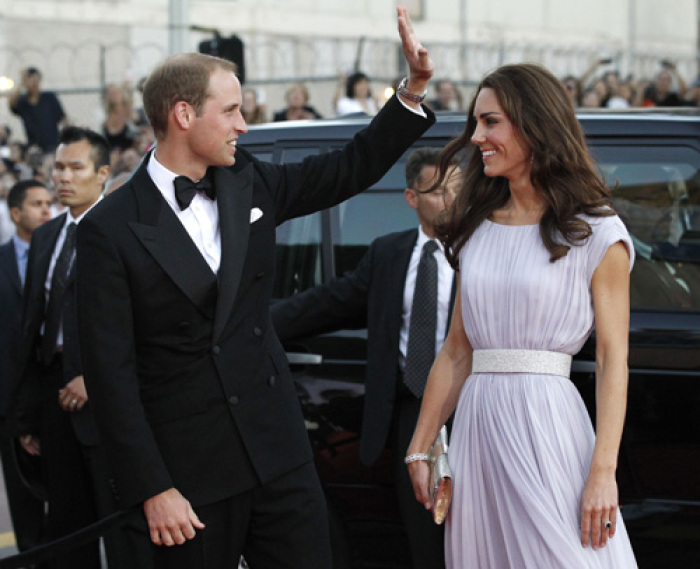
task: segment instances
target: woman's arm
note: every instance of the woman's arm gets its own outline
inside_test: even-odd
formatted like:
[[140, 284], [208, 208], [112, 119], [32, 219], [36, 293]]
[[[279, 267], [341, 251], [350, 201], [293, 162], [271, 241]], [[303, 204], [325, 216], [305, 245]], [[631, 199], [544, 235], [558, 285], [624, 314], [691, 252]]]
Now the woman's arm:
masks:
[[[427, 453], [441, 428], [455, 410], [460, 392], [471, 370], [472, 348], [464, 330], [462, 318], [460, 291], [460, 279], [458, 274], [457, 285], [457, 294], [448, 335], [431, 369], [422, 402], [420, 415], [407, 454]], [[429, 489], [429, 470], [425, 461], [418, 461], [407, 464], [417, 499], [429, 510], [432, 506]]]
[[[581, 499], [581, 543], [586, 548], [591, 542], [594, 549], [606, 546], [607, 540], [615, 534], [618, 503], [618, 493], [615, 474], [626, 409], [628, 374], [627, 364], [629, 325], [629, 254], [621, 241], [611, 246], [593, 275], [592, 287], [596, 328], [596, 440], [589, 473]], [[611, 521], [611, 527], [607, 530], [604, 524]]]

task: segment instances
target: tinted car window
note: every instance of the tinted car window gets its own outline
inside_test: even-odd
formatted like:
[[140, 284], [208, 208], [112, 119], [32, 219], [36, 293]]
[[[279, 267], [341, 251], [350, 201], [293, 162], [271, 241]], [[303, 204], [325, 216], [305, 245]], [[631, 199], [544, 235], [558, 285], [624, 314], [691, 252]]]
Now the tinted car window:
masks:
[[321, 234], [320, 225], [321, 213], [315, 214], [291, 220], [277, 227], [277, 266], [273, 297], [282, 298], [290, 296], [318, 284], [322, 283], [321, 258]]
[[700, 309], [700, 188], [698, 171], [694, 165], [697, 161], [697, 154], [689, 149], [675, 148], [672, 155], [666, 156], [656, 148], [618, 148], [606, 150], [602, 164], [602, 169], [608, 183], [614, 189], [613, 202], [618, 214], [627, 227], [633, 240], [637, 259], [631, 276], [631, 308], [695, 310]]
[[355, 268], [373, 240], [380, 236], [418, 226], [417, 214], [407, 204], [404, 196], [405, 184], [405, 167], [409, 152], [402, 156], [372, 188], [339, 205], [331, 211], [331, 224], [333, 237], [335, 266], [335, 275], [339, 276]]
[[[290, 220], [279, 226], [276, 233], [277, 245], [276, 253], [277, 257], [276, 275], [273, 296], [277, 298], [287, 297], [321, 283], [323, 278], [321, 260], [321, 213], [317, 212], [311, 215]], [[307, 156], [314, 155], [320, 153], [318, 147], [292, 147], [283, 149], [281, 153], [281, 163], [292, 163], [301, 161]]]
[[333, 226], [336, 231], [336, 237], [333, 241], [335, 257], [335, 271], [337, 276], [355, 268], [371, 242], [379, 236], [417, 226], [416, 213], [407, 205], [402, 191], [367, 191], [336, 207], [332, 213]]
[[300, 162], [307, 156], [320, 154], [319, 147], [292, 147], [282, 149], [281, 162], [284, 163], [291, 163]]

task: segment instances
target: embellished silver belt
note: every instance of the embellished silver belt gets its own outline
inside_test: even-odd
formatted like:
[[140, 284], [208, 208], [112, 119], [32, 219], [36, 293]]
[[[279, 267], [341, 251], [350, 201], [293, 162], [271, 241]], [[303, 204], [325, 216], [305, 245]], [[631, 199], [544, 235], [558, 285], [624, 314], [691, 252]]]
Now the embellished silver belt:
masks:
[[537, 350], [505, 349], [479, 349], [473, 351], [472, 368], [472, 373], [527, 373], [564, 376], [568, 378], [570, 375], [572, 356], [568, 354], [557, 352]]

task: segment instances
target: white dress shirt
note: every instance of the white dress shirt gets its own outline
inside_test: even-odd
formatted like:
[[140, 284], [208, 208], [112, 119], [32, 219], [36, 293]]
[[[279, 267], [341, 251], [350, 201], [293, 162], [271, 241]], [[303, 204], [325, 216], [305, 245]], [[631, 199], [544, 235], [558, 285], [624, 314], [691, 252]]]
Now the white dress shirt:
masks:
[[[454, 272], [444, 254], [444, 249], [441, 241], [435, 240], [439, 248], [433, 254], [437, 260], [438, 274], [438, 287], [436, 335], [436, 356], [442, 345], [446, 336], [447, 328], [448, 314], [451, 309], [450, 303], [454, 278]], [[418, 267], [424, 244], [430, 239], [419, 226], [419, 234], [411, 256], [405, 281], [403, 300], [402, 323], [400, 334], [400, 349], [399, 362], [400, 368], [403, 372], [405, 367], [410, 321]]]
[[147, 167], [147, 171], [154, 183], [178, 218], [211, 269], [216, 274], [220, 266], [221, 254], [221, 243], [218, 212], [216, 201], [211, 199], [201, 192], [197, 192], [189, 207], [181, 211], [175, 196], [174, 179], [178, 176], [157, 161], [154, 151], [150, 157]]

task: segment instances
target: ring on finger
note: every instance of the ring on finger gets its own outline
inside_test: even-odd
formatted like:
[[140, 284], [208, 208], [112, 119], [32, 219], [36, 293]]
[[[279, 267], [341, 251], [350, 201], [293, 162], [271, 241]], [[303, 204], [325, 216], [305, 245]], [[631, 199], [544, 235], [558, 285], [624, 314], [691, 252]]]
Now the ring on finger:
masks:
[[608, 520], [604, 524], [605, 529], [611, 529], [612, 526], [612, 522]]

